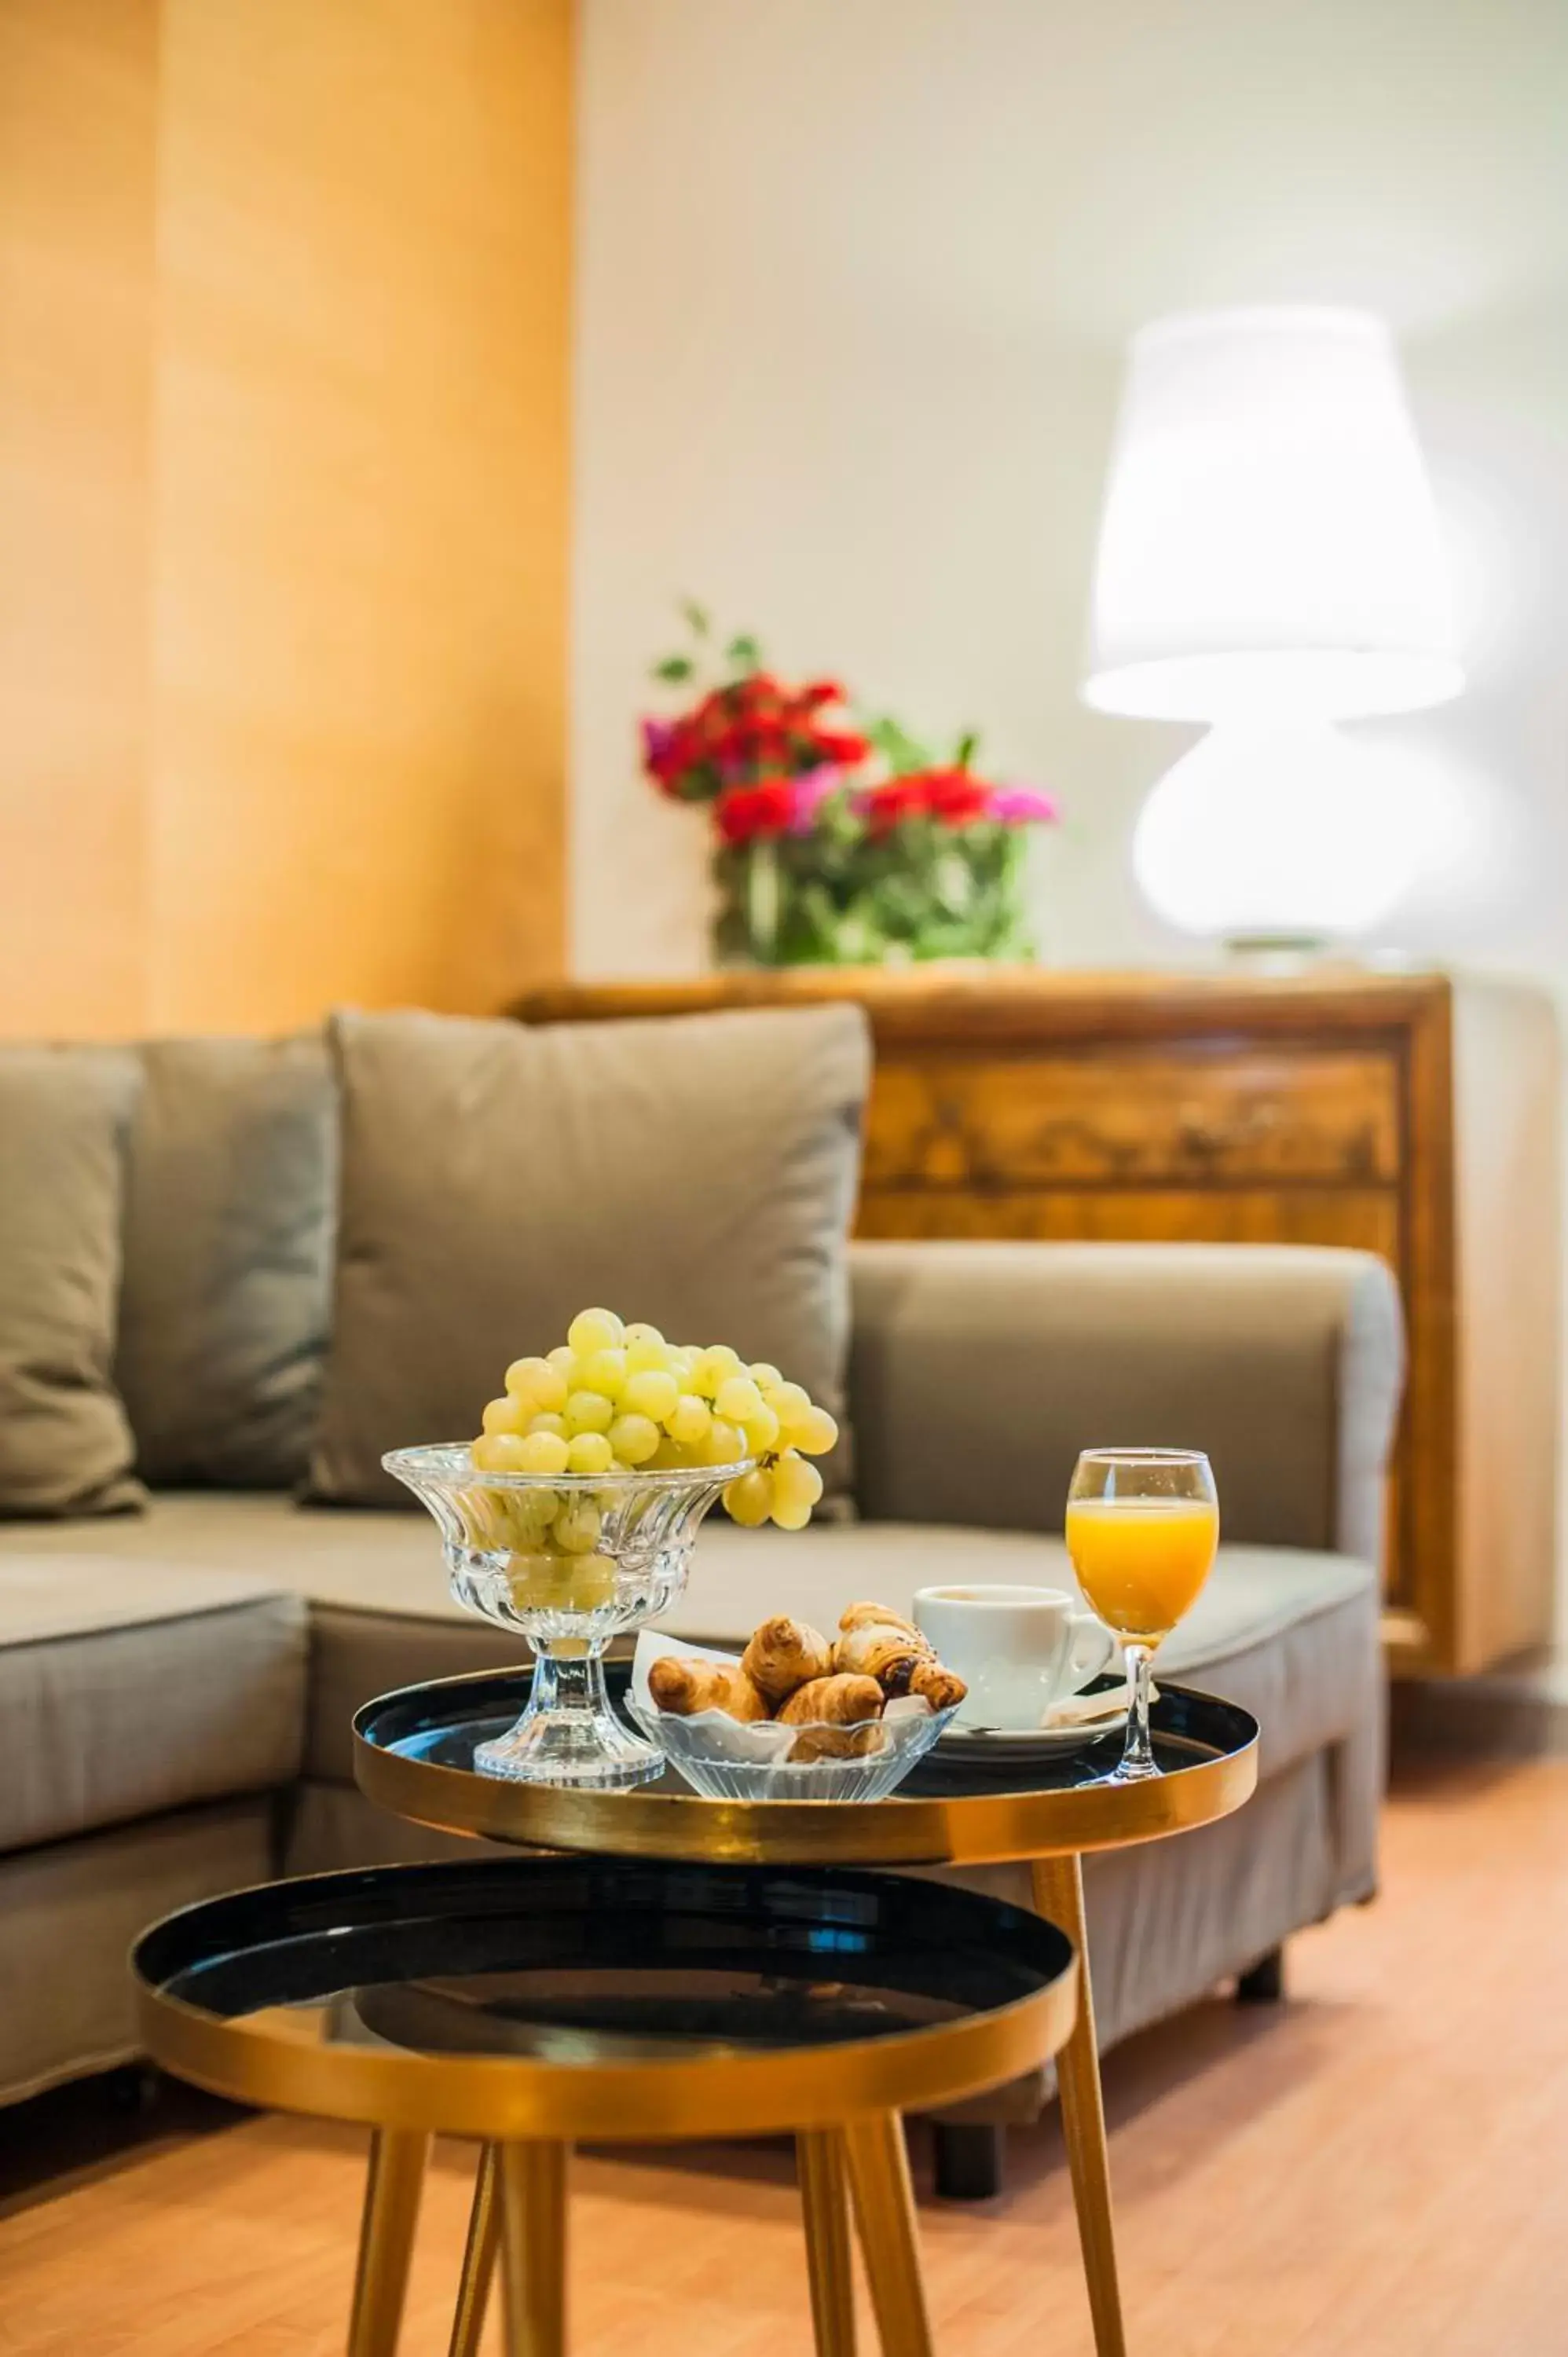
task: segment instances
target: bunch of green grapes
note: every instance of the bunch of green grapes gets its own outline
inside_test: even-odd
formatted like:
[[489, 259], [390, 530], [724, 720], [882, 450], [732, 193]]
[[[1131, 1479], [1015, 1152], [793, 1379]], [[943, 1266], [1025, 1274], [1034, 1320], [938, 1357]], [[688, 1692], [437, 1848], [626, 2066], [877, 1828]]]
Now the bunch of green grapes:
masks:
[[[838, 1437], [835, 1420], [769, 1362], [745, 1363], [730, 1346], [671, 1345], [651, 1324], [624, 1324], [612, 1311], [590, 1308], [572, 1319], [565, 1343], [540, 1357], [521, 1358], [507, 1370], [505, 1394], [488, 1404], [471, 1457], [480, 1472], [589, 1476], [624, 1470], [719, 1467], [755, 1456], [760, 1462], [725, 1486], [725, 1503], [733, 1519], [747, 1527], [771, 1521], [789, 1531], [804, 1528], [823, 1488], [813, 1458], [830, 1451]], [[596, 1515], [588, 1500], [567, 1497], [552, 1514], [548, 1533], [562, 1552], [589, 1552], [586, 1522]]]

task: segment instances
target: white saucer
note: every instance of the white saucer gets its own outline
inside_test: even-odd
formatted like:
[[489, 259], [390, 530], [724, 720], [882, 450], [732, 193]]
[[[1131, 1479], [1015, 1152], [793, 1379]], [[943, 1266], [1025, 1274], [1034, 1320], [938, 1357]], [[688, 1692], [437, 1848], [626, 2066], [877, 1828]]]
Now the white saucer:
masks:
[[1082, 1749], [1107, 1737], [1124, 1738], [1128, 1714], [1125, 1704], [1119, 1711], [1088, 1724], [1015, 1729], [979, 1727], [952, 1722], [940, 1735], [933, 1756], [978, 1762], [1022, 1762]]

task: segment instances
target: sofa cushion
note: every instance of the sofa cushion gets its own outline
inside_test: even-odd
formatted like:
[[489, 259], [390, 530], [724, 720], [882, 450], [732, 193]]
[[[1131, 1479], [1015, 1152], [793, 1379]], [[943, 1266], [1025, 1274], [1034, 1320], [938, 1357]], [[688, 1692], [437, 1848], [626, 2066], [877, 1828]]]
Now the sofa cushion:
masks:
[[[434, 1524], [391, 1512], [350, 1515], [292, 1505], [280, 1496], [165, 1494], [147, 1517], [94, 1534], [95, 1550], [109, 1536], [122, 1559], [241, 1572], [292, 1589], [313, 1603], [312, 1669], [306, 1762], [308, 1775], [349, 1781], [352, 1774], [349, 1717], [364, 1700], [397, 1685], [519, 1661], [522, 1641], [473, 1619], [449, 1599]], [[1195, 1609], [1164, 1650], [1158, 1670], [1235, 1699], [1261, 1720], [1265, 1775], [1377, 1721], [1381, 1674], [1377, 1578], [1369, 1566], [1331, 1553], [1225, 1546]], [[1071, 1587], [1062, 1542], [1028, 1534], [890, 1524], [814, 1525], [802, 1534], [745, 1531], [710, 1521], [698, 1542], [691, 1587], [663, 1625], [695, 1641], [738, 1643], [767, 1613], [784, 1609], [830, 1627], [846, 1602], [871, 1596], [906, 1611], [916, 1588], [959, 1577]], [[0, 1532], [0, 1570], [15, 1535]], [[27, 1532], [33, 1544], [68, 1534]]]
[[0, 1850], [16, 1849], [198, 1802], [286, 1784], [300, 1766], [306, 1664], [306, 1612], [301, 1599], [265, 1579], [199, 1568], [62, 1551], [36, 1555], [13, 1548], [0, 1558]]
[[295, 1488], [306, 1473], [326, 1352], [336, 1200], [337, 1092], [325, 1037], [320, 1033], [279, 1039], [180, 1039], [152, 1043], [141, 1051], [145, 1078], [128, 1148], [116, 1381], [135, 1437], [138, 1469], [148, 1482]]
[[[149, 1923], [201, 1900], [263, 1881], [277, 1869], [274, 1801], [255, 1796], [230, 1800], [12, 1855], [4, 1861], [4, 1937], [0, 1939], [0, 2103], [15, 2103], [64, 2080], [107, 2069], [139, 2053], [136, 1988], [124, 1961], [133, 1943]], [[164, 2337], [160, 2327], [130, 2325], [131, 2341], [93, 2339], [100, 2352]], [[102, 2243], [95, 2261], [106, 2264]]]
[[855, 1198], [861, 1111], [870, 1078], [864, 1013], [848, 1006], [539, 1028], [413, 1014], [338, 1017], [333, 1026], [344, 1100], [340, 1220], [333, 1340], [310, 1486], [317, 1496], [341, 1503], [407, 1502], [379, 1463], [389, 1448], [469, 1437], [511, 1359], [560, 1342], [574, 1313], [592, 1302], [656, 1323], [680, 1341], [730, 1341], [748, 1359], [768, 1359], [840, 1414], [848, 1338], [847, 1230]]
[[141, 1078], [135, 1057], [112, 1049], [9, 1047], [0, 1049], [0, 1514], [59, 1515], [112, 1512], [139, 1503], [130, 1427], [110, 1377], [120, 1271], [124, 1142]]

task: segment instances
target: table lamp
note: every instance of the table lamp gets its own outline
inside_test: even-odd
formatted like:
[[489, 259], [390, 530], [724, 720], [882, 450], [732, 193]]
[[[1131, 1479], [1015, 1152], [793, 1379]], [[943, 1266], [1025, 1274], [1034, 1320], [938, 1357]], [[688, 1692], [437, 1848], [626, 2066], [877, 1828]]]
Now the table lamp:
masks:
[[1366, 754], [1335, 730], [1336, 720], [1416, 709], [1452, 697], [1463, 686], [1436, 513], [1388, 328], [1374, 317], [1342, 309], [1268, 307], [1180, 316], [1149, 325], [1134, 339], [1113, 448], [1097, 556], [1086, 701], [1104, 712], [1212, 724], [1209, 734], [1155, 786], [1134, 833], [1134, 869], [1150, 904], [1176, 927], [1242, 945], [1314, 947], [1366, 931], [1395, 902], [1412, 867], [1407, 819], [1382, 796]]

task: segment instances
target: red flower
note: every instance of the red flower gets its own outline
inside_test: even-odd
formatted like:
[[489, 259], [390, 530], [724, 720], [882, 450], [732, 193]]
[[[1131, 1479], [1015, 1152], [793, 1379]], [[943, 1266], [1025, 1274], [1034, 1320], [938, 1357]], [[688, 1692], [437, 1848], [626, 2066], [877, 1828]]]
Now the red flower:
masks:
[[864, 760], [870, 750], [869, 741], [854, 731], [831, 731], [816, 729], [813, 736], [822, 759], [830, 760], [841, 767], [852, 767]]
[[771, 780], [757, 785], [731, 786], [720, 794], [715, 808], [715, 821], [723, 839], [730, 845], [741, 845], [758, 836], [775, 836], [789, 831], [795, 811], [795, 797], [788, 780]]
[[873, 834], [883, 835], [907, 818], [926, 816], [955, 828], [991, 815], [992, 790], [962, 770], [948, 769], [908, 773], [866, 791], [858, 803]]

